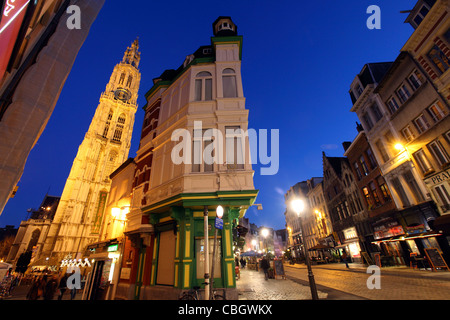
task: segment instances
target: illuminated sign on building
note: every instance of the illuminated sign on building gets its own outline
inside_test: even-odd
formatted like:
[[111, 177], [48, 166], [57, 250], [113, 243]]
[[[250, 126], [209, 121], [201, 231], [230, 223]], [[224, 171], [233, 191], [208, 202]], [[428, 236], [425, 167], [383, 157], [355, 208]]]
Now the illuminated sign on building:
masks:
[[12, 52], [14, 48], [15, 43], [27, 10], [26, 10], [31, 0], [7, 0], [4, 7], [0, 23], [0, 43], [2, 44], [0, 47], [0, 81], [3, 76], [8, 66]]

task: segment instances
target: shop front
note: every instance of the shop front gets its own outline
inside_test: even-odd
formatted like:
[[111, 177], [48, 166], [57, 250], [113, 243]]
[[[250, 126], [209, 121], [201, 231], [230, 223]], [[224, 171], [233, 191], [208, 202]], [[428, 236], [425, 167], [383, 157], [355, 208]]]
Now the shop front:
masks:
[[115, 289], [118, 279], [119, 268], [118, 268], [121, 255], [120, 249], [121, 245], [116, 239], [95, 243], [88, 246], [87, 250], [89, 254], [88, 258], [92, 266], [91, 270], [87, 277], [86, 284], [84, 288], [82, 299], [85, 300], [109, 300], [114, 298]]
[[377, 246], [381, 256], [381, 263], [383, 266], [396, 265], [406, 265], [407, 261], [405, 261], [407, 249], [400, 241], [405, 234], [404, 228], [396, 218], [389, 216], [375, 221], [372, 225], [374, 232], [374, 240], [373, 244]]
[[337, 246], [337, 248], [341, 257], [345, 250], [348, 257], [350, 257], [352, 262], [357, 262], [357, 263], [361, 262], [361, 247], [359, 242], [359, 238], [355, 227], [351, 227], [343, 230], [342, 233], [344, 240], [341, 245]]

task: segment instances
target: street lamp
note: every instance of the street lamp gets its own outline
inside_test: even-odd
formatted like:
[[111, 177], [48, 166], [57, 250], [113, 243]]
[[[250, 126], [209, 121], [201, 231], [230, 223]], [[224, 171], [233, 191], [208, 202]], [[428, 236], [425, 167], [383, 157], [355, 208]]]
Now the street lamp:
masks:
[[214, 283], [214, 275], [215, 263], [216, 249], [216, 245], [218, 234], [218, 229], [221, 228], [221, 222], [223, 226], [223, 224], [222, 219], [224, 211], [223, 206], [219, 205], [216, 210], [216, 216], [215, 231], [213, 247], [213, 255], [212, 260], [211, 275], [210, 296], [212, 296], [213, 287]]
[[204, 206], [204, 252], [205, 256], [204, 263], [204, 268], [205, 290], [205, 300], [209, 300], [210, 293], [209, 280], [210, 276], [209, 271], [209, 243], [208, 238], [209, 234], [208, 229], [208, 206]]
[[307, 266], [308, 271], [308, 275], [310, 287], [312, 298], [314, 300], [318, 300], [318, 295], [316, 286], [313, 273], [311, 267], [309, 258], [308, 253], [306, 248], [306, 244], [304, 235], [304, 231], [302, 219], [301, 214], [304, 210], [305, 208], [305, 204], [303, 200], [299, 199], [296, 199], [291, 202], [291, 207], [297, 215], [300, 221], [300, 225], [301, 227], [302, 233], [301, 233], [304, 251], [305, 258], [305, 262]]

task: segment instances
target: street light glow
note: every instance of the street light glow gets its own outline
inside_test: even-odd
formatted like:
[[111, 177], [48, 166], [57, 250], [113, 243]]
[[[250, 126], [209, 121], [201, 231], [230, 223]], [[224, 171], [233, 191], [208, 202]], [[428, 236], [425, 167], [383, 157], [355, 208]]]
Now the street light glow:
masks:
[[296, 199], [291, 202], [291, 207], [297, 215], [300, 215], [301, 212], [303, 212], [305, 205], [303, 200], [299, 199]]
[[399, 143], [395, 144], [394, 148], [399, 151], [403, 151], [405, 149], [403, 145]]
[[217, 208], [216, 213], [217, 216], [220, 220], [223, 216], [224, 210], [222, 206], [220, 204]]
[[266, 238], [269, 234], [269, 230], [265, 228], [265, 229], [262, 230], [261, 233], [264, 238]]

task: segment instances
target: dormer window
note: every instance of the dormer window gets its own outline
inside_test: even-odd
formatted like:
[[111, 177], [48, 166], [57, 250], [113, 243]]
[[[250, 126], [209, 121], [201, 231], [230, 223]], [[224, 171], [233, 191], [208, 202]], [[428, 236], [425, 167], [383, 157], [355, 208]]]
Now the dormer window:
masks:
[[232, 25], [227, 22], [223, 22], [219, 27], [218, 29], [219, 31], [222, 30], [230, 30], [234, 31], [234, 29]]
[[413, 20], [416, 27], [418, 27], [428, 13], [430, 9], [427, 4], [423, 4], [421, 8], [418, 11], [416, 15]]

